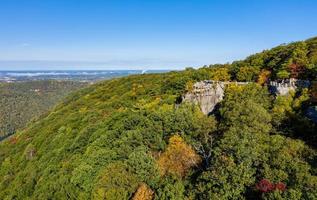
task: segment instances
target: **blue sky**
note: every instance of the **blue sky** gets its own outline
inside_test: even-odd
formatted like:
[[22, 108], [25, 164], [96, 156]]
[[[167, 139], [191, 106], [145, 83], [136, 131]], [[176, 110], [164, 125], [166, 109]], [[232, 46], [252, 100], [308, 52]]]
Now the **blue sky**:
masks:
[[230, 62], [237, 59], [242, 59], [250, 54], [284, 43], [306, 39], [317, 35], [317, 0], [311, 0], [178, 0], [124, 0], [0, 0], [0, 70], [24, 70], [31, 69], [36, 70], [69, 69], [179, 69], [190, 66], [197, 67], [206, 64]]

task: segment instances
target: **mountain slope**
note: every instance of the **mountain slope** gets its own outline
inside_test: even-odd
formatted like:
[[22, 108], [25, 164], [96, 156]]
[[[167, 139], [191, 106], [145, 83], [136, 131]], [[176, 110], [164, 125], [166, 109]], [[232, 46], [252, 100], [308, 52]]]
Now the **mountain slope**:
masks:
[[[210, 78], [224, 77], [226, 73], [234, 78], [234, 64], [210, 68], [202, 68], [198, 70], [188, 69], [184, 71], [159, 74], [136, 75], [105, 81], [81, 90], [70, 96], [45, 117], [33, 123], [24, 130], [0, 143], [0, 199], [138, 199], [143, 194], [145, 199], [222, 199], [317, 199], [317, 163], [316, 150], [300, 140], [293, 139], [293, 130], [299, 130], [304, 135], [309, 127], [315, 126], [301, 115], [301, 110], [310, 99], [306, 97], [307, 91], [299, 91], [295, 94], [275, 99], [268, 92], [267, 88], [254, 83], [243, 86], [229, 86], [216, 116], [206, 116], [193, 104], [180, 104], [180, 96], [189, 88], [193, 82]], [[289, 120], [295, 120], [297, 116], [302, 120], [301, 127], [285, 126]]]
[[76, 90], [85, 86], [87, 84], [81, 82], [59, 81], [29, 81], [31, 82], [4, 83], [0, 83], [0, 136], [4, 137], [10, 135], [14, 133], [18, 130], [24, 128], [28, 122], [46, 112], [54, 106], [58, 102], [64, 97], [65, 97], [70, 93]]
[[288, 44], [281, 45], [270, 50], [266, 50], [260, 53], [255, 54], [250, 56], [242, 61], [233, 62], [231, 66], [232, 71], [236, 72], [235, 77], [241, 80], [248, 80], [247, 76], [242, 76], [252, 68], [253, 68], [256, 74], [260, 74], [260, 70], [267, 70], [271, 72], [270, 77], [273, 79], [281, 78], [280, 79], [286, 78], [311, 79], [316, 79], [317, 71], [317, 37], [303, 41], [295, 42]]

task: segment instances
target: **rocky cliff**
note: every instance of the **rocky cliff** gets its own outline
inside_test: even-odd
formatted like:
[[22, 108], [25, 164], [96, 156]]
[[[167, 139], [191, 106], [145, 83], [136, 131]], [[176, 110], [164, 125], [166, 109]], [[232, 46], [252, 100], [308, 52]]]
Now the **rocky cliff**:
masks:
[[[224, 94], [225, 86], [229, 84], [244, 85], [249, 83], [247, 82], [224, 82], [209, 80], [198, 82], [193, 85], [192, 91], [187, 92], [182, 99], [183, 102], [191, 102], [195, 104], [199, 105], [202, 112], [207, 115], [211, 113], [214, 109], [217, 104], [223, 100]], [[268, 87], [271, 93], [275, 95], [287, 95], [290, 91], [294, 91], [298, 88], [306, 88], [310, 86], [310, 81], [291, 79], [287, 80], [275, 81], [271, 81], [268, 83]]]
[[298, 88], [306, 88], [310, 87], [310, 82], [306, 80], [287, 79], [286, 80], [274, 81], [270, 81], [268, 85], [270, 92], [275, 95], [285, 95], [289, 93], [290, 91], [294, 91]]
[[202, 112], [207, 115], [212, 112], [217, 104], [222, 101], [224, 94], [225, 86], [228, 84], [247, 84], [247, 82], [222, 82], [209, 80], [205, 80], [205, 81], [198, 82], [194, 84], [193, 89], [193, 90], [187, 93], [183, 96], [183, 102], [191, 102], [196, 104], [199, 105]]

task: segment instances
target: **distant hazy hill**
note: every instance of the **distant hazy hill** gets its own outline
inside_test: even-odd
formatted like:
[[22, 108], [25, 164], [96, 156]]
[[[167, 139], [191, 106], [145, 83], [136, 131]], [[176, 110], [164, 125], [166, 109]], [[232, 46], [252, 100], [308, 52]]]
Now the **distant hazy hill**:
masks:
[[[299, 78], [311, 81], [316, 79], [315, 74], [317, 68], [315, 38], [306, 42], [301, 42], [283, 45], [234, 63], [168, 73], [135, 75], [106, 81], [92, 85], [69, 96], [49, 113], [32, 123], [24, 130], [0, 142], [0, 199], [105, 199], [109, 200], [128, 199], [154, 199], [171, 200], [194, 199], [202, 200], [209, 199], [229, 200], [234, 199], [283, 199], [288, 200], [317, 199], [317, 178], [316, 125], [302, 115], [308, 106], [315, 104], [312, 100], [313, 88], [300, 90], [288, 95], [275, 97], [269, 94], [265, 83], [268, 79]], [[240, 86], [234, 84], [226, 88], [224, 98], [216, 115], [206, 116], [194, 105], [181, 103], [181, 96], [192, 88], [193, 83], [206, 79], [221, 80], [233, 80], [259, 82]]]
[[65, 96], [74, 91], [88, 84], [85, 83], [64, 81], [63, 81], [29, 81], [31, 82], [11, 83], [0, 83], [0, 137], [1, 137], [15, 133], [17, 130], [25, 127], [27, 123], [43, 114], [54, 106], [58, 102], [62, 100]]

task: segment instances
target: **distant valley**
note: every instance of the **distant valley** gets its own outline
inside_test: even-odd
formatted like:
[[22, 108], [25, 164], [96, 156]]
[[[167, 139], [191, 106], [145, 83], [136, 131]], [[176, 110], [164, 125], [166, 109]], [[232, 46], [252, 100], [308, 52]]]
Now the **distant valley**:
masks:
[[38, 118], [54, 107], [54, 105], [63, 100], [66, 96], [75, 91], [88, 85], [89, 84], [85, 82], [73, 81], [64, 81], [44, 80], [38, 81], [12, 82], [8, 83], [0, 82], [0, 141], [8, 136], [13, 134], [17, 131], [24, 128], [27, 124], [34, 120]]
[[24, 128], [29, 123], [47, 112], [64, 99], [69, 94], [78, 90], [79, 89], [99, 81], [136, 74], [155, 73], [159, 73], [166, 72], [163, 70], [153, 70], [149, 71], [145, 70], [109, 70], [97, 71], [89, 70], [85, 71], [81, 70], [62, 71], [58, 70], [59, 71], [0, 71], [0, 140], [5, 138]]
[[45, 70], [39, 71], [33, 70], [31, 71], [0, 71], [0, 82], [19, 82], [23, 81], [46, 80], [68, 80], [75, 81], [90, 82], [94, 82], [108, 79], [116, 77], [121, 77], [134, 74], [157, 73], [162, 73], [170, 70]]

